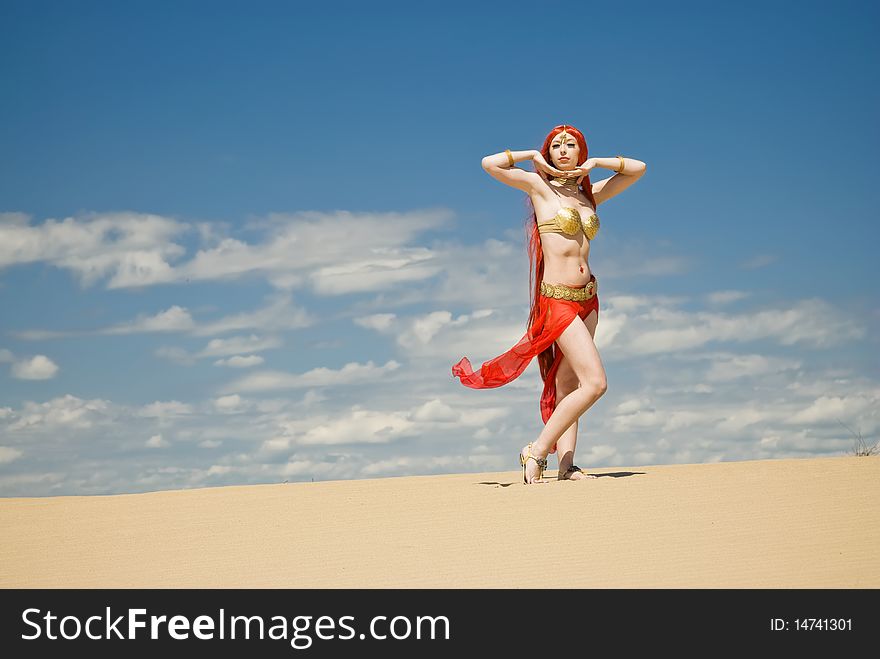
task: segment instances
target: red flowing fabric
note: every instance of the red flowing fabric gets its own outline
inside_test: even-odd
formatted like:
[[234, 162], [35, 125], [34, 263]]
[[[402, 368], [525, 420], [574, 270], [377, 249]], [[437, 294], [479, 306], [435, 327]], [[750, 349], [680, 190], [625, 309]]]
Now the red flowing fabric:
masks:
[[[458, 377], [463, 385], [476, 389], [495, 388], [505, 385], [520, 376], [534, 357], [553, 345], [554, 360], [546, 378], [540, 402], [542, 421], [546, 424], [556, 407], [556, 390], [555, 377], [563, 355], [555, 341], [577, 316], [584, 320], [594, 308], [598, 314], [599, 305], [597, 294], [587, 301], [575, 301], [563, 300], [540, 295], [538, 301], [538, 313], [524, 336], [508, 351], [482, 364], [481, 369], [475, 373], [468, 358], [464, 357], [452, 367], [453, 376]], [[556, 449], [555, 443], [550, 452], [554, 453]]]

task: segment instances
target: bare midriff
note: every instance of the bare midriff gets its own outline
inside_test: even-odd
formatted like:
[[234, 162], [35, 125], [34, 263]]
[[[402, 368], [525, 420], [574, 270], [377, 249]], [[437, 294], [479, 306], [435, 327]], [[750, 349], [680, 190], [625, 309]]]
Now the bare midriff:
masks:
[[[591, 272], [588, 261], [591, 241], [579, 230], [574, 236], [558, 233], [544, 233], [540, 235], [544, 259], [544, 267], [543, 282], [579, 287], [585, 286], [591, 280]], [[548, 188], [545, 195], [531, 195], [532, 203], [539, 223], [553, 218], [562, 205], [576, 208], [583, 218], [587, 218], [595, 212], [583, 194], [566, 196], [555, 193]]]

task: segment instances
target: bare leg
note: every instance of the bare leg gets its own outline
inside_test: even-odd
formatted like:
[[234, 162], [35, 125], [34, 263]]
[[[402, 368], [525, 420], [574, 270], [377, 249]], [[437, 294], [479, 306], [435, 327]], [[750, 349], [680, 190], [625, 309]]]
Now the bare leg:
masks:
[[563, 434], [557, 442], [557, 453], [559, 464], [559, 470], [564, 471], [573, 463], [574, 453], [576, 445], [578, 428], [579, 422], [576, 420]]
[[[573, 463], [579, 423], [576, 419], [575, 421], [562, 435], [557, 442], [558, 470], [560, 478]], [[579, 474], [573, 474], [572, 479], [577, 480], [584, 477]], [[561, 392], [557, 389], [557, 397], [561, 396]]]
[[[557, 402], [556, 408], [536, 441], [531, 445], [531, 454], [539, 458], [544, 458], [549, 454], [549, 450], [577, 420], [584, 413], [604, 394], [607, 388], [605, 371], [591, 334], [585, 323], [576, 318], [556, 340], [577, 379], [580, 386]], [[538, 472], [538, 468], [534, 461], [529, 461], [526, 470], [526, 478], [531, 482]], [[527, 448], [523, 447], [523, 454], [526, 455]], [[565, 451], [565, 447], [557, 447], [561, 451]], [[574, 433], [576, 442], [576, 427]]]
[[[576, 421], [566, 430], [557, 442], [558, 470], [558, 478], [563, 478], [569, 467], [574, 464], [574, 458], [577, 441], [579, 423]], [[577, 377], [570, 365], [569, 360], [563, 355], [559, 365], [556, 376], [557, 397], [559, 401], [577, 389], [579, 385]], [[598, 314], [592, 311], [583, 321], [590, 333], [591, 338], [595, 336], [598, 319]], [[597, 477], [575, 471], [569, 474], [565, 479], [580, 480]]]
[[559, 465], [557, 479], [560, 480], [578, 480], [593, 479], [597, 478], [595, 475], [587, 474], [581, 471], [576, 471], [568, 472], [569, 468], [574, 464], [574, 457], [577, 440], [577, 435], [578, 421], [575, 421], [557, 442], [557, 452]]
[[[559, 472], [562, 473], [573, 463], [574, 453], [577, 441], [577, 437], [579, 422], [577, 418], [564, 432], [557, 442], [557, 453], [559, 464]], [[578, 389], [576, 377], [569, 367], [566, 373], [561, 376], [557, 376], [557, 401], [560, 402], [567, 396]], [[564, 368], [566, 368], [566, 360], [563, 356], [558, 372], [562, 374]], [[569, 374], [574, 380], [573, 386], [562, 379]]]

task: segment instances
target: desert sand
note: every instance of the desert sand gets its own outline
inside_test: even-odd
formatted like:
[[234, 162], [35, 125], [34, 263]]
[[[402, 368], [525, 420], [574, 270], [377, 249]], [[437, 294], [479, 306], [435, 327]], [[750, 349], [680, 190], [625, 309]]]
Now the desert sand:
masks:
[[0, 587], [99, 588], [257, 587], [271, 588], [880, 588], [880, 458], [842, 457], [587, 469], [600, 478], [525, 486], [518, 471], [208, 488], [121, 495], [0, 499]]

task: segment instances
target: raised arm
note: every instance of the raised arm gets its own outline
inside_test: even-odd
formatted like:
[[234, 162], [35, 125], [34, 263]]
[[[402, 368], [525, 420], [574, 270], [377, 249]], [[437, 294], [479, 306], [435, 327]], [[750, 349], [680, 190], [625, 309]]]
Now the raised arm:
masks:
[[618, 194], [633, 184], [644, 175], [647, 167], [645, 162], [636, 159], [619, 156], [604, 158], [594, 158], [595, 167], [611, 169], [617, 173], [606, 179], [597, 182], [592, 185], [592, 192], [597, 206]]
[[508, 185], [530, 194], [536, 190], [541, 178], [536, 172], [532, 172], [515, 167], [515, 163], [526, 160], [532, 160], [539, 152], [535, 150], [523, 150], [521, 151], [510, 151], [513, 162], [512, 164], [506, 151], [487, 156], [482, 159], [482, 166], [491, 176]]

